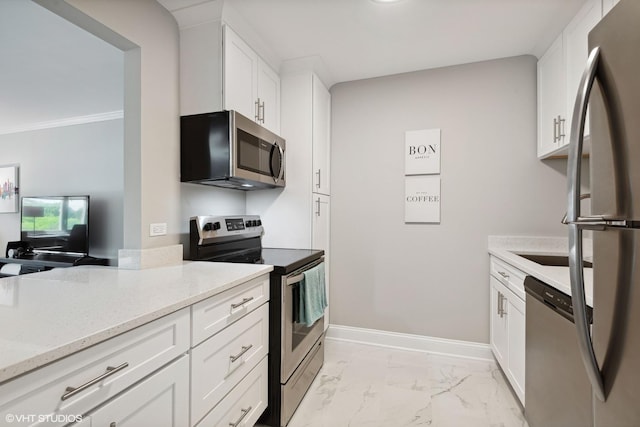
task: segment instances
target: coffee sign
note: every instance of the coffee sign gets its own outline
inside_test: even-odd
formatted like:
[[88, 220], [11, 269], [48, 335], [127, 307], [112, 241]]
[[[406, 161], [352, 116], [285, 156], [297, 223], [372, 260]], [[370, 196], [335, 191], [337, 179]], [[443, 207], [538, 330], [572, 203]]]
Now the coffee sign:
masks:
[[440, 223], [440, 175], [423, 175], [421, 176], [405, 176], [405, 223]]
[[440, 174], [440, 151], [441, 153], [440, 129], [427, 129], [423, 130], [405, 131], [405, 175]]

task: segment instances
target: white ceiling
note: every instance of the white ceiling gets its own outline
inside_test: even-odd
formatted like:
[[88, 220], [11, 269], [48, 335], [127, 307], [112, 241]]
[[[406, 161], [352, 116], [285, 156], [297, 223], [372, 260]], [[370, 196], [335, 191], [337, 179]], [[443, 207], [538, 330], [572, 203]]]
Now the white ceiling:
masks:
[[[274, 52], [279, 60], [283, 61], [312, 56], [320, 57], [328, 72], [327, 84], [499, 58], [528, 54], [540, 56], [586, 0], [403, 0], [393, 4], [377, 3], [371, 0], [209, 0], [213, 3], [224, 1], [224, 7], [231, 6]], [[194, 4], [201, 5], [204, 0], [158, 0], [168, 9], [174, 12]]]
[[[241, 17], [253, 34], [259, 36], [261, 47], [268, 46], [270, 62], [276, 67], [285, 67], [296, 59], [313, 57], [324, 65], [326, 84], [525, 54], [540, 56], [579, 8], [586, 0], [403, 0], [395, 4], [382, 4], [367, 0], [158, 0], [175, 14], [194, 4], [210, 3], [221, 4]], [[3, 64], [0, 68], [0, 134], [80, 116], [106, 113], [123, 110], [123, 52], [29, 0], [0, 0], [0, 54]]]
[[119, 50], [37, 4], [26, 0], [0, 0], [0, 56], [2, 63], [0, 67], [0, 134], [48, 126], [82, 116], [95, 115], [123, 110], [123, 53]]

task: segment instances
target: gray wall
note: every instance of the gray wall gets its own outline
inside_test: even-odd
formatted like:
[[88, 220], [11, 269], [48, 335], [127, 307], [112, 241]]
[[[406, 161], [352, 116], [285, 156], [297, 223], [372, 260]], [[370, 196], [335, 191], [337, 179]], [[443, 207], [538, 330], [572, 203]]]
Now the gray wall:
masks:
[[[123, 119], [40, 130], [0, 136], [0, 153], [2, 153], [2, 162], [18, 163], [20, 196], [33, 196], [90, 195], [90, 254], [94, 256], [110, 258], [114, 264], [117, 260], [117, 251], [123, 244]], [[3, 257], [7, 241], [20, 240], [20, 213], [0, 214], [0, 248]]]
[[[536, 58], [525, 56], [339, 84], [332, 88], [332, 225], [331, 237], [332, 265], [331, 291], [332, 324], [360, 327], [477, 342], [489, 342], [487, 235], [565, 235], [566, 231], [559, 222], [564, 212], [566, 185], [566, 160], [539, 161], [536, 157]], [[404, 224], [404, 131], [439, 127], [442, 132], [441, 185], [441, 224]]]
[[[245, 197], [243, 193], [236, 194], [209, 188], [197, 189], [189, 188], [179, 182], [179, 31], [174, 17], [155, 0], [92, 0], [68, 0], [57, 2], [35, 0], [40, 4], [122, 50], [125, 58], [125, 89], [124, 110], [125, 118], [123, 159], [125, 187], [120, 213], [124, 212], [124, 241], [118, 248], [133, 249], [155, 248], [184, 242], [184, 234], [188, 227], [188, 219], [190, 215], [224, 213], [241, 208], [244, 213]], [[167, 222], [167, 236], [149, 237], [149, 224]], [[189, 206], [199, 209], [191, 211]]]

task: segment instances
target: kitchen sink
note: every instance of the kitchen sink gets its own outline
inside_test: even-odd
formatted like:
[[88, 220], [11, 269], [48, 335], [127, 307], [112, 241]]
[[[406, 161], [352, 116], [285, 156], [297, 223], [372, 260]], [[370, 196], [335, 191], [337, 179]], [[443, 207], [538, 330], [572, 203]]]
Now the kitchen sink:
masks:
[[[568, 256], [560, 255], [547, 255], [535, 254], [515, 253], [515, 254], [535, 263], [545, 266], [552, 266], [569, 267], [569, 260]], [[583, 261], [583, 267], [592, 268], [592, 263], [588, 261]]]

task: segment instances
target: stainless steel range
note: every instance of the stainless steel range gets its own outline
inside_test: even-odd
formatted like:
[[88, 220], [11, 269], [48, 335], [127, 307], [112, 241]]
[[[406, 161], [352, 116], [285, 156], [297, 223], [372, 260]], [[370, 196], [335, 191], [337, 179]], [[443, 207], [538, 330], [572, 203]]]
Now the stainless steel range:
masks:
[[198, 216], [190, 219], [190, 259], [202, 261], [252, 263], [261, 263], [275, 266], [270, 278], [269, 337], [269, 389], [268, 406], [259, 422], [276, 427], [286, 426], [324, 362], [324, 319], [320, 318], [310, 327], [296, 321], [299, 297], [300, 284], [304, 277], [303, 273], [324, 262], [323, 250], [263, 248], [261, 244], [263, 226], [259, 216]]

